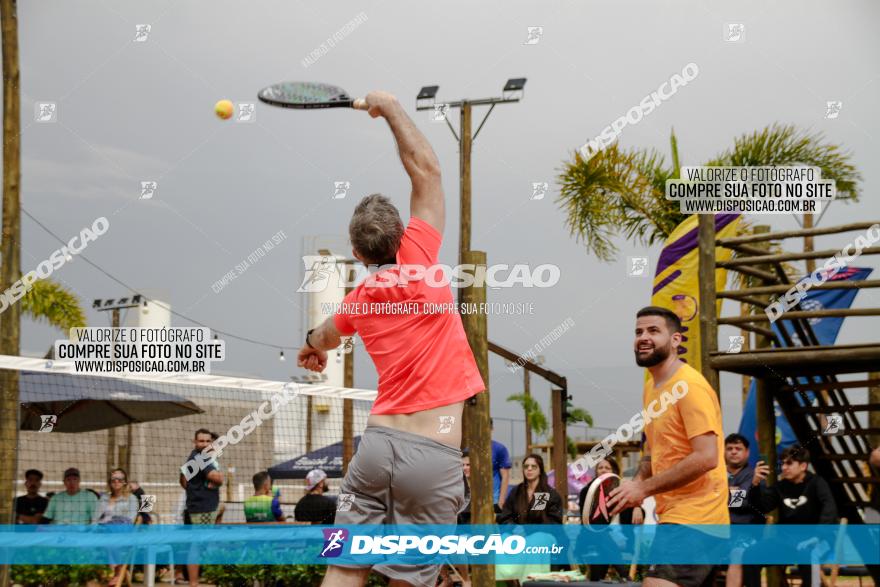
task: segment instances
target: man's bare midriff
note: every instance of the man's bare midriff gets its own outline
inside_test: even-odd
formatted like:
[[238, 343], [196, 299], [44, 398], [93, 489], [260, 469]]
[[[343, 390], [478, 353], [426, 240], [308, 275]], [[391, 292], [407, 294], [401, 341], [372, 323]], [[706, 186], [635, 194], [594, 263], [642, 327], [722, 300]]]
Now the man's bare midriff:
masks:
[[461, 425], [464, 401], [408, 414], [378, 414], [370, 415], [367, 424], [369, 426], [383, 426], [426, 437], [441, 443], [459, 449], [461, 444]]

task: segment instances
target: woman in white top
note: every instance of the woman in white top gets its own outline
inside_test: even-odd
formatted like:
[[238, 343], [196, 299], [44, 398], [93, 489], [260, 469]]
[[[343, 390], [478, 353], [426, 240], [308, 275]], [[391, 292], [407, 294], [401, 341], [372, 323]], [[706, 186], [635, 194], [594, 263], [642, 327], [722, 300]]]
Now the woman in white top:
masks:
[[[109, 491], [101, 495], [96, 510], [93, 523], [100, 524], [120, 524], [129, 525], [134, 523], [138, 513], [139, 501], [131, 492], [128, 484], [126, 472], [122, 469], [112, 469], [108, 482]], [[109, 587], [114, 587], [120, 583], [122, 569], [122, 565], [117, 564], [111, 565], [114, 575], [108, 584]]]

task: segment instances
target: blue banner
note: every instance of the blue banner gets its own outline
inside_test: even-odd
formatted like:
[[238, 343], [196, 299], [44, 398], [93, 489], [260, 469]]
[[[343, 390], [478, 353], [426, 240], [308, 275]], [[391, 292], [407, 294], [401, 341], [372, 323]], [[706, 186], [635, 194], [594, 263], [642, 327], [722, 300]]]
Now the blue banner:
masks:
[[251, 564], [437, 564], [445, 562], [456, 564], [570, 564], [656, 564], [793, 564], [800, 563], [853, 565], [880, 564], [880, 525], [735, 525], [731, 526], [627, 525], [434, 526], [430, 525], [370, 526], [346, 526], [254, 525], [177, 526], [173, 525], [131, 526], [92, 526], [14, 525], [0, 526], [0, 564], [149, 564], [153, 563], [246, 565]]
[[[800, 303], [800, 309], [807, 311], [827, 309], [846, 309], [851, 307], [859, 289], [840, 289], [838, 290], [809, 290]], [[757, 446], [756, 382], [752, 379], [738, 432], [749, 440], [753, 448], [750, 452], [749, 459], [750, 465], [754, 466], [759, 459]], [[810, 318], [809, 323], [820, 345], [833, 345], [844, 322], [844, 317]], [[788, 421], [774, 401], [776, 421], [776, 441], [778, 456], [784, 450], [798, 442], [796, 437]], [[864, 281], [872, 272], [872, 268], [844, 267], [827, 281]], [[780, 325], [792, 340], [793, 346], [804, 346], [805, 342], [800, 340], [791, 321], [784, 318], [785, 314], [770, 326], [785, 346], [781, 335]], [[809, 383], [809, 378], [799, 378], [798, 383]]]

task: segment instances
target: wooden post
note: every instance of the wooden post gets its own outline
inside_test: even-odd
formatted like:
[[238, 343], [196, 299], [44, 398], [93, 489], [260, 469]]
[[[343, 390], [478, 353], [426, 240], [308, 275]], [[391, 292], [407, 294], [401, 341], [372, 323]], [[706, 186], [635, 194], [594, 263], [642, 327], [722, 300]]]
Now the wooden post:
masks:
[[[751, 386], [752, 377], [743, 374], [742, 379], [742, 407], [745, 408]], [[740, 332], [744, 339], [744, 343], [742, 348], [742, 352], [748, 352], [751, 348], [751, 333], [741, 328]], [[755, 308], [750, 304], [744, 302], [740, 304], [742, 316], [747, 316], [754, 313]], [[770, 225], [759, 225], [753, 227], [753, 234], [759, 234], [768, 233], [770, 230]], [[754, 278], [747, 276], [743, 276], [743, 287], [751, 287]], [[761, 298], [765, 300], [769, 304], [769, 295]], [[761, 248], [767, 248], [766, 246]]]
[[[742, 381], [742, 407], [745, 408], [749, 391], [750, 390], [751, 378], [744, 374], [741, 379]], [[748, 352], [751, 347], [751, 333], [744, 329], [740, 329], [740, 334], [743, 338], [742, 352]], [[740, 302], [740, 316], [749, 316], [752, 312], [752, 306], [744, 302]]]
[[[530, 454], [530, 448], [532, 444], [532, 431], [528, 411], [526, 411], [525, 418], [525, 455]], [[524, 376], [524, 395], [526, 398], [526, 403], [531, 396], [530, 391], [530, 374], [529, 370], [524, 368], [523, 370]]]
[[566, 423], [562, 418], [563, 403], [567, 398], [568, 390], [554, 388], [551, 393], [552, 427], [552, 433], [553, 443], [551, 451], [552, 466], [555, 471], [555, 485], [564, 503], [567, 504], [568, 496], [567, 471], [567, 450]]
[[[487, 390], [477, 395], [474, 404], [465, 406], [465, 414], [467, 437], [465, 442], [469, 450], [471, 469], [470, 485], [472, 524], [495, 524], [493, 497], [493, 477], [492, 473], [489, 380], [488, 355], [487, 318], [486, 313], [466, 313], [461, 316], [467, 338]], [[495, 583], [494, 565], [474, 565], [471, 576], [474, 587], [493, 587]], [[462, 302], [480, 304], [486, 301], [485, 283], [479, 286], [472, 285], [460, 290]], [[463, 263], [485, 268], [486, 262], [486, 253], [481, 251], [464, 251]]]
[[[803, 228], [806, 230], [814, 227], [814, 218], [813, 213], [803, 213]], [[803, 252], [812, 252], [814, 249], [814, 238], [812, 235], [804, 236], [804, 241]], [[806, 259], [806, 270], [809, 275], [815, 270], [815, 259]]]
[[[461, 106], [459, 135], [460, 139], [460, 230], [459, 263], [464, 263], [465, 254], [470, 251], [471, 235], [471, 157], [472, 141], [471, 130], [472, 126], [471, 103], [464, 101]], [[464, 290], [459, 288], [459, 301], [463, 301]]]
[[716, 311], [715, 223], [715, 215], [701, 214], [699, 218], [699, 292], [700, 296], [699, 307], [700, 331], [701, 372], [720, 399], [719, 372], [711, 367], [711, 352], [717, 351], [718, 341], [718, 329]]
[[[20, 213], [20, 139], [21, 135], [17, 4], [15, 0], [1, 0], [0, 5], [0, 19], [2, 25], [3, 101], [3, 169], [2, 234], [2, 261], [0, 265], [0, 291], [6, 291], [21, 275], [20, 244], [21, 240]], [[0, 370], [0, 456], [0, 524], [14, 524], [15, 478], [18, 460], [19, 380], [18, 370]], [[0, 316], [0, 354], [16, 356], [20, 355], [20, 327], [21, 305], [13, 302]], [[9, 582], [11, 568], [7, 565], [0, 565], [0, 587], [5, 587]]]
[[312, 450], [313, 422], [313, 395], [307, 395], [307, 406], [306, 429], [306, 452], [308, 453]]
[[[876, 430], [880, 430], [880, 410], [870, 410], [868, 413], [868, 427]], [[876, 404], [880, 403], [880, 385], [874, 385], [868, 389], [868, 403], [872, 403]], [[880, 434], [870, 435], [869, 440], [871, 448], [875, 448], [880, 447]], [[869, 379], [880, 379], [880, 372], [873, 372], [869, 374]], [[873, 491], [880, 491], [880, 486], [875, 485]]]
[[[775, 484], [777, 480], [776, 468], [777, 464], [776, 443], [776, 420], [774, 404], [774, 393], [775, 386], [773, 382], [764, 378], [758, 378], [756, 382], [756, 430], [758, 438], [758, 455], [765, 455], [770, 472], [766, 482], [771, 485]], [[767, 566], [767, 587], [781, 587], [783, 583], [783, 577], [780, 569], [775, 566]], [[771, 340], [764, 336], [755, 334], [755, 350], [771, 347]], [[768, 233], [771, 227], [762, 225], [754, 228], [754, 233]], [[769, 241], [761, 241], [756, 247], [769, 249]], [[770, 296], [758, 296], [769, 304]], [[775, 511], [770, 514], [774, 520], [779, 520]], [[761, 269], [771, 270], [770, 266], [761, 266]]]
[[[354, 453], [353, 441], [354, 417], [353, 399], [347, 398], [343, 400], [343, 444], [342, 475], [345, 476]], [[354, 347], [353, 343], [350, 352], [344, 355], [344, 387], [349, 388], [354, 388]], [[347, 283], [351, 283], [353, 279], [352, 274], [354, 269], [346, 264]], [[347, 294], [354, 288], [347, 286], [345, 293]]]
[[[108, 479], [112, 471], [116, 466], [118, 457], [117, 434], [116, 427], [107, 428], [106, 472]], [[111, 311], [112, 320], [111, 324], [113, 328], [118, 328], [120, 320], [120, 310], [117, 308]], [[115, 342], [113, 345], [115, 355]]]

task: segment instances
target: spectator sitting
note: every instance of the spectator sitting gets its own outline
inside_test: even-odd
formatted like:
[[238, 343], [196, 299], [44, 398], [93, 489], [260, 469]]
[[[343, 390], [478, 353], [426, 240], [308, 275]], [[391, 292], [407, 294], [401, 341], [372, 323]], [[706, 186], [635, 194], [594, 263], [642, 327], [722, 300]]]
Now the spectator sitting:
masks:
[[524, 481], [513, 488], [504, 503], [504, 507], [498, 517], [498, 524], [563, 524], [562, 500], [558, 492], [549, 485], [542, 457], [536, 454], [530, 454], [522, 462]]
[[43, 514], [44, 519], [50, 520], [52, 524], [80, 524], [84, 525], [91, 524], [97, 508], [97, 500], [92, 492], [80, 489], [80, 471], [75, 468], [68, 468], [63, 474], [63, 481], [66, 491], [54, 494], [50, 500], [46, 510]]
[[252, 479], [254, 490], [254, 495], [247, 498], [244, 503], [244, 512], [247, 523], [261, 523], [285, 520], [281, 509], [278, 496], [273, 494], [272, 487], [272, 481], [267, 471], [262, 471], [255, 474]]
[[16, 524], [40, 524], [42, 515], [48, 506], [49, 499], [39, 494], [43, 475], [41, 471], [35, 469], [31, 469], [25, 472], [25, 481], [26, 495], [20, 496], [15, 499]]
[[101, 495], [97, 505], [97, 509], [94, 516], [94, 524], [133, 524], [138, 513], [139, 501], [131, 492], [128, 484], [126, 471], [118, 468], [112, 470], [108, 481], [109, 491]]
[[[94, 518], [94, 523], [105, 525], [115, 524], [132, 525], [137, 517], [139, 507], [139, 501], [129, 490], [126, 471], [118, 468], [112, 470], [108, 481], [109, 491], [101, 495]], [[120, 583], [124, 566], [115, 562], [118, 557], [111, 550], [111, 569], [114, 575], [108, 583], [108, 587], [114, 587]]]
[[[782, 454], [782, 471], [779, 482], [770, 487], [760, 484], [769, 475], [769, 468], [763, 461], [759, 461], [756, 465], [751, 487], [748, 494], [748, 500], [751, 505], [766, 513], [779, 507], [779, 524], [837, 524], [837, 508], [828, 483], [822, 478], [807, 471], [810, 460], [810, 456], [807, 450], [797, 445], [785, 450]], [[798, 568], [802, 581], [802, 587], [821, 586], [818, 565], [799, 564]]]
[[326, 479], [327, 475], [322, 469], [314, 469], [307, 474], [306, 481], [306, 489], [307, 493], [295, 506], [294, 515], [295, 521], [329, 525], [334, 523], [336, 510], [336, 500], [323, 495], [327, 490]]
[[[589, 482], [579, 493], [579, 509], [582, 521], [584, 517], [584, 508], [588, 492], [598, 477], [610, 473], [620, 476], [620, 469], [616, 460], [603, 458], [596, 464], [595, 471], [596, 477]], [[641, 507], [627, 508], [619, 513], [619, 523], [628, 525], [635, 524], [642, 524], [644, 520], [644, 512]], [[606, 576], [611, 565], [605, 564], [591, 564], [589, 566], [589, 580], [595, 582], [602, 581]], [[621, 580], [627, 580], [629, 576], [629, 569], [627, 565], [613, 565]], [[588, 534], [581, 533], [585, 538]]]

